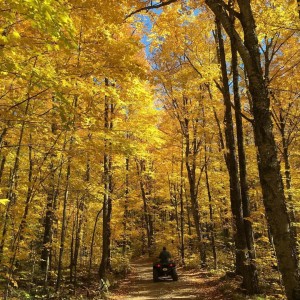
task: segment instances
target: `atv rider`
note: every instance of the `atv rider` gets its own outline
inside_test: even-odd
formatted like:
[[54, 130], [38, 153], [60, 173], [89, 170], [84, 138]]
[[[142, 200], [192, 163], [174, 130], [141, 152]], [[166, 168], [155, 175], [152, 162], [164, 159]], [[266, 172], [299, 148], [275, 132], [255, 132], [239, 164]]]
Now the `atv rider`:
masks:
[[161, 263], [164, 264], [169, 263], [169, 261], [171, 257], [170, 251], [169, 253], [166, 249], [166, 247], [163, 247], [163, 249], [160, 254], [159, 257]]

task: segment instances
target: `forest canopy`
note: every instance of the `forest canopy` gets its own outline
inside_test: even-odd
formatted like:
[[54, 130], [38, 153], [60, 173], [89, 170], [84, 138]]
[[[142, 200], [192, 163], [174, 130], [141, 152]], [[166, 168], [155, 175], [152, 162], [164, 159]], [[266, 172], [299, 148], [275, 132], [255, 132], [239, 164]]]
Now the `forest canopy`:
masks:
[[127, 274], [130, 268], [130, 261], [144, 255], [156, 257], [163, 246], [167, 246], [178, 263], [185, 268], [200, 268], [222, 274], [233, 272], [240, 279], [240, 287], [246, 295], [262, 294], [279, 299], [300, 300], [299, 250], [300, 194], [300, 101], [299, 45], [300, 15], [297, 5], [300, 1], [280, 0], [167, 0], [163, 1], [133, 0], [3, 0], [0, 11], [0, 290], [4, 299], [62, 298], [66, 285], [71, 294], [84, 282], [92, 282]]

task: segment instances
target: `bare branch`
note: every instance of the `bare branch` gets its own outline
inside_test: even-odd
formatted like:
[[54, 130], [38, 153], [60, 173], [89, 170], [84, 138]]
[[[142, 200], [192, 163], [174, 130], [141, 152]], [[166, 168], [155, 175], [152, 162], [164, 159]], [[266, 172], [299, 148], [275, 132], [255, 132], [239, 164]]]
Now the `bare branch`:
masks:
[[28, 97], [25, 99], [15, 104], [8, 109], [10, 110], [26, 102], [26, 101], [30, 101], [29, 100], [34, 98], [45, 92], [49, 90], [51, 88], [47, 88], [43, 90], [32, 96]]
[[[241, 111], [237, 111], [237, 113], [241, 115], [244, 119], [251, 123], [255, 122], [254, 121], [254, 119], [252, 119], [247, 116], [242, 112]], [[230, 103], [232, 108], [236, 111], [236, 107], [235, 106], [231, 101]]]
[[133, 15], [142, 11], [147, 11], [151, 9], [154, 9], [162, 7], [168, 5], [172, 3], [177, 2], [177, 0], [167, 0], [169, 1], [162, 2], [152, 5], [151, 5], [144, 7], [138, 9], [132, 12], [128, 15], [125, 18], [125, 20], [132, 16]]

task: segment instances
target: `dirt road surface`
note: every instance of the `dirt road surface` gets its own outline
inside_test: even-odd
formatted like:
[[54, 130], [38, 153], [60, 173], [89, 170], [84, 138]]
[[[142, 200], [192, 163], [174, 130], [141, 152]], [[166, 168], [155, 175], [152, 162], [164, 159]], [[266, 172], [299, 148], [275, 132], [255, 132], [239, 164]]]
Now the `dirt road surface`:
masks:
[[152, 263], [148, 261], [140, 261], [131, 265], [133, 271], [127, 279], [120, 283], [119, 287], [108, 295], [108, 300], [139, 300], [178, 299], [219, 300], [223, 299], [224, 300], [229, 299], [218, 291], [219, 279], [218, 277], [207, 276], [210, 274], [200, 271], [185, 271], [178, 268], [179, 280], [176, 282], [169, 280], [157, 282], [153, 282], [152, 273]]

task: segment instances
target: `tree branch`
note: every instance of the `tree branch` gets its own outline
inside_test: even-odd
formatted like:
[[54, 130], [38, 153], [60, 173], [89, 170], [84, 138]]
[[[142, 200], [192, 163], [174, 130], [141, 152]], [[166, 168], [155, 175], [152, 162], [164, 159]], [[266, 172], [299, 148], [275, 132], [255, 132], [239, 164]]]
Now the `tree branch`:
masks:
[[145, 10], [147, 11], [151, 9], [154, 9], [162, 7], [168, 5], [172, 3], [177, 2], [177, 0], [167, 0], [169, 1], [162, 2], [152, 5], [151, 5], [144, 7], [138, 9], [132, 12], [128, 15], [125, 18], [125, 20], [132, 16], [133, 15], [140, 12]]
[[231, 6], [223, 2], [220, 2], [220, 6], [221, 5], [230, 13], [240, 20], [241, 20], [241, 14], [233, 9]]
[[49, 87], [39, 92], [32, 96], [28, 97], [25, 99], [15, 104], [8, 109], [10, 110], [26, 102], [26, 101], [30, 101], [29, 100], [34, 98], [45, 92], [49, 90], [50, 89]]
[[246, 116], [243, 112], [239, 111], [237, 111], [235, 106], [232, 102], [230, 103], [232, 108], [246, 120], [251, 123], [255, 122], [254, 121], [254, 119], [252, 119]]

